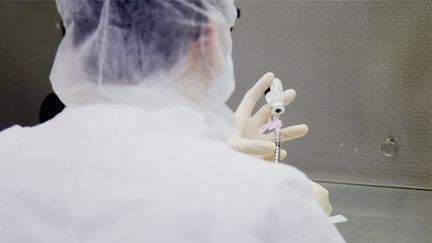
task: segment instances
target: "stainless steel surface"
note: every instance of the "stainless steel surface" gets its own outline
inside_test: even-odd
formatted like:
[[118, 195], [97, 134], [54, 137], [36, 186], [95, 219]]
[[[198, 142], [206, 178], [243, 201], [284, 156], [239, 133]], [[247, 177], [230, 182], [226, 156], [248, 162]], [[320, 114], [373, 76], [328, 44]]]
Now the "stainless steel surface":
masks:
[[381, 150], [384, 156], [387, 157], [394, 157], [396, 154], [398, 150], [398, 146], [397, 144], [392, 137], [390, 137], [386, 139], [381, 146]]
[[[282, 119], [285, 125], [304, 123], [309, 125], [310, 131], [306, 137], [283, 145], [288, 154], [285, 163], [292, 164], [309, 174], [312, 178], [325, 181], [412, 188], [432, 189], [432, 1], [280, 1], [236, 0], [242, 14], [233, 31], [235, 68], [237, 81], [237, 88], [229, 103], [234, 109], [244, 94], [261, 75], [272, 70], [283, 82], [284, 88], [294, 88], [297, 92], [297, 98], [287, 109]], [[392, 157], [384, 157], [380, 146], [390, 135], [398, 143], [398, 152]]]
[[364, 186], [360, 186], [337, 184], [323, 183], [322, 185], [329, 190], [330, 198], [334, 211], [333, 215], [341, 214], [347, 217], [349, 221], [347, 223], [337, 224], [337, 227], [348, 243], [365, 243], [369, 242], [378, 243], [432, 243], [432, 192], [428, 191]]

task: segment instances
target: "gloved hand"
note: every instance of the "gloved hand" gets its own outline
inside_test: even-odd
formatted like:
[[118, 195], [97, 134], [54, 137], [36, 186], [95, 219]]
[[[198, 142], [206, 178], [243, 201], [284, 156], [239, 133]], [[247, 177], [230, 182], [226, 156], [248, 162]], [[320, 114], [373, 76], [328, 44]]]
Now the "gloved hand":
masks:
[[[237, 151], [271, 161], [274, 156], [275, 146], [274, 139], [275, 141], [274, 133], [261, 134], [258, 130], [263, 124], [265, 124], [272, 115], [271, 106], [267, 104], [263, 106], [252, 116], [252, 112], [258, 100], [270, 86], [274, 78], [274, 73], [267, 73], [247, 92], [235, 113], [235, 128], [234, 133], [229, 140], [229, 144]], [[302, 124], [281, 129], [281, 141], [283, 142], [304, 136], [308, 132], [308, 128], [306, 125]], [[284, 91], [284, 106], [288, 105], [295, 97], [297, 93], [292, 89]], [[282, 161], [286, 156], [286, 151], [281, 149], [280, 157]]]
[[[258, 130], [272, 116], [270, 104], [263, 105], [252, 117], [252, 112], [257, 102], [271, 84], [274, 78], [274, 74], [267, 73], [247, 92], [235, 113], [235, 129], [234, 133], [229, 140], [229, 144], [237, 151], [271, 161], [273, 159], [275, 148], [274, 137], [274, 133], [261, 134]], [[329, 216], [332, 211], [332, 207], [329, 201], [329, 193], [325, 188], [315, 182], [311, 181], [313, 189], [313, 196], [323, 209]], [[308, 131], [308, 127], [304, 124], [292, 126], [281, 129], [281, 142], [292, 140], [304, 136]], [[288, 105], [296, 96], [296, 92], [291, 89], [284, 91], [284, 106]], [[281, 149], [281, 160], [286, 157], [286, 151]]]
[[322, 186], [312, 181], [311, 181], [313, 189], [313, 195], [315, 199], [320, 205], [327, 214], [328, 215], [330, 215], [332, 212], [332, 207], [329, 200], [329, 192]]

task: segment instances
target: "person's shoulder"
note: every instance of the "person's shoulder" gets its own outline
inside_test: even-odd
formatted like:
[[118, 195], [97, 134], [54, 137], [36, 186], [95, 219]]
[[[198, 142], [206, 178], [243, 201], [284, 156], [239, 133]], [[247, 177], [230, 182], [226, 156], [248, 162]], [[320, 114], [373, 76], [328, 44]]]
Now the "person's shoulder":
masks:
[[302, 180], [300, 181], [307, 180], [307, 178], [303, 172], [292, 166], [284, 163], [276, 163], [268, 161], [255, 157], [243, 154], [233, 151], [232, 155], [234, 159], [233, 164], [237, 164], [236, 166], [242, 168], [242, 171], [247, 170], [255, 171], [264, 177], [271, 177], [271, 180], [278, 183], [283, 183], [287, 181]]
[[4, 150], [5, 149], [10, 145], [14, 143], [18, 140], [23, 137], [24, 131], [26, 129], [18, 125], [15, 125], [11, 127], [1, 131], [0, 134], [0, 151]]
[[17, 148], [21, 148], [26, 146], [31, 143], [33, 147], [34, 146], [43, 140], [43, 137], [46, 136], [46, 131], [41, 128], [44, 127], [44, 124], [39, 124], [31, 127], [15, 125], [0, 132], [0, 154], [5, 151], [12, 147]]
[[[284, 239], [294, 242], [345, 242], [337, 230], [330, 222], [327, 216], [313, 198], [311, 181], [305, 174], [296, 168], [290, 165], [281, 163], [276, 164], [271, 162], [264, 161], [248, 156], [239, 156], [239, 161], [243, 161], [240, 157], [249, 157], [241, 167], [241, 175], [248, 176], [255, 181], [249, 185], [255, 190], [265, 190], [268, 203], [261, 208], [264, 215], [271, 215], [271, 219], [267, 217], [258, 223], [259, 227], [265, 235], [272, 235], [277, 238]], [[291, 229], [291, 234], [287, 235], [287, 229]]]
[[[277, 164], [259, 159], [252, 156], [244, 155], [232, 150], [229, 146], [219, 145], [212, 147], [213, 153], [211, 157], [207, 156], [208, 163], [211, 170], [211, 174], [217, 174], [218, 178], [218, 183], [222, 185], [229, 185], [224, 192], [225, 194], [234, 193], [234, 198], [241, 198], [246, 200], [256, 200], [248, 206], [253, 209], [254, 214], [261, 218], [256, 224], [257, 226], [264, 235], [272, 235], [277, 238], [284, 239], [295, 242], [343, 242], [343, 241], [336, 229], [330, 222], [325, 214], [319, 206], [314, 200], [312, 194], [312, 184], [305, 174], [296, 168], [290, 165], [282, 163]], [[293, 233], [286, 235], [287, 229], [291, 229]]]
[[15, 138], [17, 134], [18, 135], [22, 134], [24, 128], [18, 125], [14, 125], [14, 126], [8, 128], [4, 130], [0, 131], [0, 143], [5, 140]]
[[208, 163], [215, 164], [214, 166], [224, 168], [226, 171], [243, 178], [249, 178], [252, 183], [259, 183], [269, 188], [274, 188], [275, 192], [279, 190], [294, 190], [303, 197], [309, 198], [309, 196], [312, 192], [310, 181], [305, 174], [296, 168], [287, 164], [279, 163], [277, 164], [255, 157], [237, 152], [226, 143], [219, 141], [208, 141], [202, 140], [197, 142], [196, 146], [203, 149], [196, 152], [195, 156], [200, 156], [207, 159]]

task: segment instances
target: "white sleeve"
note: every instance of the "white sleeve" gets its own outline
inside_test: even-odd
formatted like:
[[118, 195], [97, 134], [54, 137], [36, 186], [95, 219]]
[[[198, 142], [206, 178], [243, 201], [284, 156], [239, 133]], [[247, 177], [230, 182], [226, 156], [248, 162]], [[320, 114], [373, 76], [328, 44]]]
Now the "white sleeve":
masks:
[[267, 218], [263, 220], [264, 224], [263, 237], [269, 240], [265, 242], [294, 242], [303, 243], [325, 242], [332, 243], [345, 242], [335, 226], [331, 223], [329, 218], [317, 203], [312, 199], [306, 199], [298, 193], [289, 185], [279, 187], [274, 193], [271, 204], [268, 210]]
[[[280, 178], [272, 191], [271, 195], [270, 204], [264, 217], [260, 222], [257, 233], [259, 238], [264, 239], [260, 242], [280, 242], [313, 243], [317, 242], [334, 243], [345, 242], [335, 226], [330, 221], [330, 219], [316, 201], [312, 198], [312, 187], [308, 178], [302, 173], [296, 169], [290, 166], [280, 166], [276, 176]], [[281, 179], [282, 172], [284, 175]]]

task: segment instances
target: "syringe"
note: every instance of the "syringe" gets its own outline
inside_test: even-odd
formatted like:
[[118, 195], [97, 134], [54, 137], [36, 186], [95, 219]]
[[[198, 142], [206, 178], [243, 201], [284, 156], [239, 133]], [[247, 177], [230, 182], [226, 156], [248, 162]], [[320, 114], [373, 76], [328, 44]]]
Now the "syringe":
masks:
[[[280, 143], [281, 137], [280, 139], [281, 133], [281, 128], [278, 126], [277, 126], [274, 131], [275, 135], [275, 148], [274, 163], [279, 163], [280, 161]], [[278, 120], [279, 120], [279, 115], [276, 115], [274, 118]]]
[[[275, 120], [279, 121], [279, 116], [284, 113], [285, 109], [283, 105], [284, 103], [284, 93], [281, 80], [274, 78], [274, 79], [271, 85], [265, 92], [265, 96], [267, 103], [271, 105], [272, 112], [273, 116], [273, 120]], [[281, 133], [281, 129], [280, 127], [276, 127], [274, 131], [275, 135], [275, 146], [276, 144], [274, 162], [276, 163], [280, 162], [280, 151]]]

